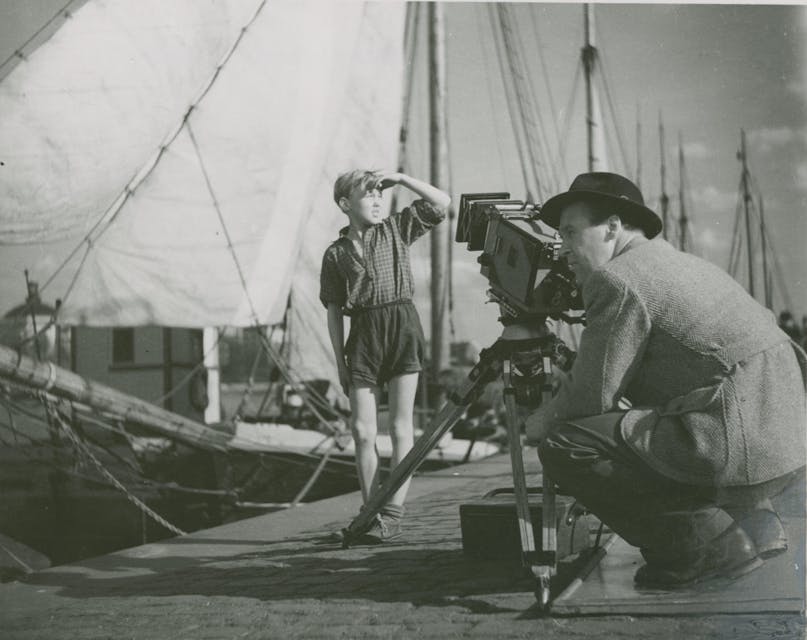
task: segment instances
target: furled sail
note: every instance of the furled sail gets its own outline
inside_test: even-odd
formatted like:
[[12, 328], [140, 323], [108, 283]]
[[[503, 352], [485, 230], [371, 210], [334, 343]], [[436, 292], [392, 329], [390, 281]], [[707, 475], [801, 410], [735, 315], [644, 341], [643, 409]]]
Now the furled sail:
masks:
[[330, 196], [337, 173], [356, 166], [394, 167], [402, 88], [404, 4], [324, 1], [194, 0], [89, 0], [50, 39], [0, 81], [0, 143], [4, 164], [0, 173], [0, 243], [33, 245], [74, 237], [81, 249], [64, 268], [72, 272], [69, 290], [48, 292], [49, 299], [61, 298], [60, 323], [89, 326], [249, 326], [281, 321], [293, 283], [296, 317], [316, 332], [313, 343], [326, 335], [324, 314], [317, 300], [319, 259], [344, 222]]

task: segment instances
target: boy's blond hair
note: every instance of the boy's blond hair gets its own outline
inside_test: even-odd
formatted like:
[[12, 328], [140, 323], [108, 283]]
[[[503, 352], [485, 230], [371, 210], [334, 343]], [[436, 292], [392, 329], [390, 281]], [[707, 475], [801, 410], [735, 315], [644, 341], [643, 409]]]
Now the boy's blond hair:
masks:
[[378, 181], [378, 176], [375, 171], [357, 169], [340, 174], [334, 184], [334, 200], [338, 205], [341, 198], [346, 197], [348, 198], [355, 188], [359, 187], [366, 191], [375, 186]]

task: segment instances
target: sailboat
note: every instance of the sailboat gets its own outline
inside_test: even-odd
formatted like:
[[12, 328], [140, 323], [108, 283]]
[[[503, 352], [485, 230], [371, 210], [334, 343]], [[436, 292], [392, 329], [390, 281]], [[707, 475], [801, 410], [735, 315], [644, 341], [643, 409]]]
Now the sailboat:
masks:
[[[331, 401], [309, 381], [336, 379], [324, 314], [317, 297], [321, 254], [344, 221], [335, 215], [329, 189], [337, 173], [350, 166], [411, 166], [405, 145], [418, 26], [429, 18], [431, 128], [439, 131], [432, 146], [431, 181], [450, 191], [445, 100], [438, 81], [442, 73], [439, 5], [222, 0], [202, 6], [191, 0], [178, 0], [169, 8], [119, 1], [74, 3], [46, 42], [24, 46], [0, 70], [0, 142], [9, 153], [1, 172], [0, 242], [17, 254], [16, 265], [32, 247], [53, 246], [53, 258], [32, 277], [57, 308], [55, 326], [72, 329], [66, 368], [82, 374], [92, 369], [117, 389], [93, 382], [84, 386], [51, 364], [16, 350], [7, 353], [0, 374], [17, 392], [27, 387], [51, 404], [41, 427], [52, 441], [68, 439], [74, 464], [119, 470], [121, 461], [99, 452], [85, 439], [95, 426], [124, 441], [129, 466], [175, 454], [166, 439], [194, 450], [228, 454], [223, 458], [250, 467], [233, 480], [233, 464], [221, 465], [221, 455], [200, 464], [230, 482], [210, 486], [166, 477], [148, 487], [171, 498], [186, 490], [204, 503], [249, 509], [273, 506], [246, 491], [266, 485], [266, 470], [275, 486], [287, 483], [289, 473], [270, 473], [280, 455], [306, 455], [307, 474], [290, 491], [286, 506], [312, 496], [311, 471], [325, 473], [341, 455], [344, 465], [326, 478], [332, 489], [348, 475], [351, 439], [338, 431]], [[551, 152], [513, 6], [501, 3], [477, 8], [488, 13], [517, 143], [527, 199], [537, 202], [569, 181], [561, 172], [566, 148], [556, 127], [557, 153]], [[245, 421], [242, 409], [267, 390], [251, 380], [235, 390], [237, 408], [222, 424], [221, 349], [228, 331], [251, 332], [256, 346], [284, 378], [284, 397], [313, 415], [319, 431], [261, 423], [260, 408]], [[590, 170], [607, 170], [603, 121], [596, 84], [601, 59], [594, 43], [593, 8], [584, 6], [585, 40], [580, 59], [586, 85], [587, 156]], [[433, 344], [446, 346], [450, 320], [451, 271], [431, 274]], [[434, 452], [439, 459], [459, 461], [497, 451], [494, 445], [453, 441]], [[444, 260], [453, 233], [432, 236], [432, 266]], [[159, 522], [159, 513], [141, 501], [139, 518]], [[448, 347], [431, 360], [437, 373], [446, 366]], [[83, 419], [84, 434], [67, 430], [76, 417]], [[137, 387], [147, 370], [153, 371], [151, 386]], [[132, 391], [137, 398], [122, 398], [120, 388]], [[266, 328], [280, 326], [278, 341]], [[404, 122], [400, 133], [389, 123]]]
[[775, 308], [787, 312], [794, 307], [781, 266], [778, 261], [772, 238], [766, 224], [763, 198], [760, 187], [750, 169], [750, 163], [745, 130], [740, 130], [740, 146], [737, 155], [741, 168], [732, 241], [727, 271], [745, 286], [751, 296], [757, 299], [772, 312]]
[[[160, 516], [117, 472], [148, 468], [149, 445], [163, 455], [156, 435], [208, 453], [227, 452], [230, 460], [248, 458], [253, 468], [232, 486], [179, 485], [173, 476], [148, 483], [149, 490], [174, 498], [184, 490], [202, 501], [261, 508], [273, 506], [247, 497], [258, 476], [282, 454], [303, 454], [323, 471], [325, 463], [351, 454], [343, 433], [330, 432], [321, 399], [305, 380], [336, 378], [323, 310], [317, 296], [321, 253], [343, 223], [330, 200], [330, 189], [338, 172], [353, 166], [395, 166], [397, 131], [388, 125], [401, 119], [406, 8], [403, 4], [242, 1], [138, 3], [115, 1], [72, 3], [53, 18], [61, 24], [44, 43], [25, 44], [0, 69], [0, 147], [4, 148], [0, 213], [0, 242], [7, 247], [2, 259], [25, 264], [25, 250], [48, 245], [54, 249], [42, 272], [32, 274], [41, 295], [57, 301], [54, 324], [72, 328], [72, 363], [80, 374], [92, 371], [135, 393], [130, 395], [17, 349], [0, 348], [4, 404], [9, 411], [8, 433], [21, 437], [23, 424], [41, 429], [35, 452], [100, 475], [139, 507], [144, 524], [150, 519], [176, 534], [184, 531]], [[222, 326], [253, 330], [290, 387], [319, 419], [326, 432], [269, 431], [249, 422], [221, 424], [219, 403], [194, 402], [194, 395], [218, 398], [217, 362]], [[280, 323], [294, 340], [282, 355], [265, 330]], [[457, 461], [499, 450], [482, 442], [463, 449]], [[98, 432], [126, 445], [126, 456], [111, 446], [98, 453]], [[312, 477], [287, 502], [294, 505], [310, 493]], [[157, 369], [157, 389], [141, 381]], [[52, 494], [63, 499], [64, 483]]]

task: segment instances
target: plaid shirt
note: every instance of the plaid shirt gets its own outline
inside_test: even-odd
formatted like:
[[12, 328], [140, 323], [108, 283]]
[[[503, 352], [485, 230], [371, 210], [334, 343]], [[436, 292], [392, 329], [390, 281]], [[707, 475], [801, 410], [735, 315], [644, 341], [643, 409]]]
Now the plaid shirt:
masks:
[[349, 227], [344, 227], [340, 232], [340, 237], [327, 248], [323, 257], [320, 279], [320, 300], [326, 307], [331, 303], [339, 304], [347, 315], [351, 315], [358, 310], [394, 302], [412, 300], [414, 289], [408, 246], [444, 219], [445, 213], [423, 199], [414, 202], [408, 207], [366, 230], [363, 239], [364, 257], [359, 255], [347, 234]]

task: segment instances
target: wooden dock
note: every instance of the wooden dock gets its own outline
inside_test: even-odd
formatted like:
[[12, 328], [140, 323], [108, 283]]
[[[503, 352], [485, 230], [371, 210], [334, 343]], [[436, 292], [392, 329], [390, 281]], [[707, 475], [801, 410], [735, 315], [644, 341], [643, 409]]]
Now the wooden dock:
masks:
[[[578, 617], [543, 616], [536, 606], [532, 581], [516, 566], [467, 558], [462, 554], [459, 504], [479, 497], [492, 488], [511, 485], [508, 456], [500, 455], [482, 461], [417, 476], [412, 483], [404, 536], [389, 544], [346, 549], [324, 540], [327, 534], [347, 524], [355, 514], [360, 502], [358, 494], [349, 494], [100, 557], [31, 574], [22, 581], [0, 585], [0, 637], [9, 640], [67, 638], [74, 640], [104, 639], [367, 638], [671, 638], [804, 638], [804, 614], [764, 613], [725, 615], [602, 615]], [[534, 450], [525, 451], [529, 479], [537, 482], [539, 470]]]

